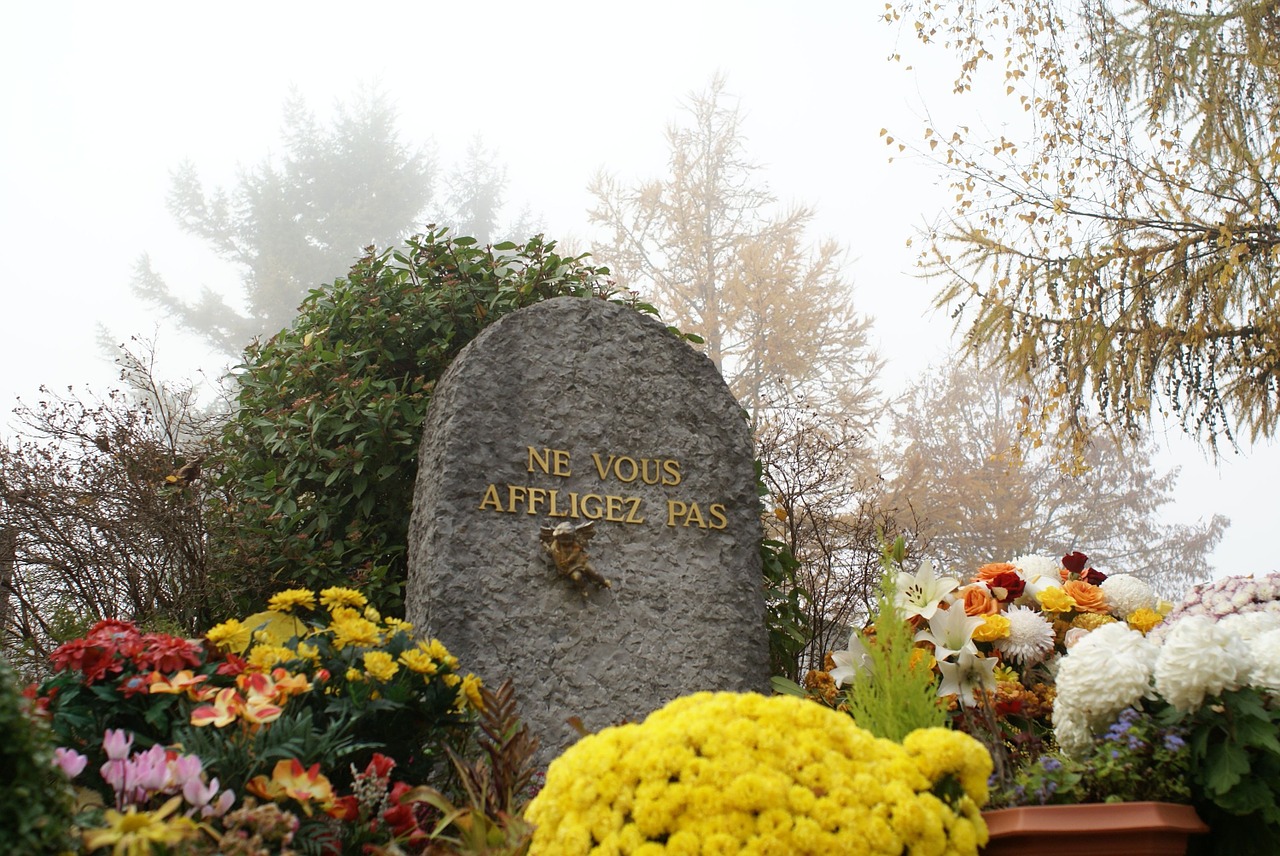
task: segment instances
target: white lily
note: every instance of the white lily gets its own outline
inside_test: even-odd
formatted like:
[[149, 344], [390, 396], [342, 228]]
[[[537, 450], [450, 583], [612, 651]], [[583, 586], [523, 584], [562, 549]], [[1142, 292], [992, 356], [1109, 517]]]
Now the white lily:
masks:
[[835, 667], [829, 673], [838, 687], [851, 680], [860, 672], [870, 672], [872, 664], [869, 653], [856, 630], [850, 637], [848, 650], [836, 651], [831, 654]]
[[956, 663], [938, 661], [938, 668], [942, 677], [938, 691], [939, 696], [957, 695], [962, 707], [976, 707], [979, 703], [977, 692], [993, 691], [997, 688], [994, 673], [997, 662], [995, 658], [980, 657], [968, 652], [961, 652]]
[[898, 574], [895, 601], [905, 620], [918, 615], [927, 620], [932, 618], [943, 598], [960, 586], [959, 580], [951, 577], [937, 577], [932, 563], [926, 560], [914, 575], [904, 572]]
[[957, 601], [952, 603], [948, 609], [936, 613], [929, 620], [928, 629], [919, 631], [916, 635], [916, 639], [933, 643], [935, 650], [934, 656], [939, 661], [946, 660], [957, 654], [964, 652], [976, 654], [977, 649], [972, 637], [973, 632], [985, 621], [981, 616], [967, 616], [961, 603]]

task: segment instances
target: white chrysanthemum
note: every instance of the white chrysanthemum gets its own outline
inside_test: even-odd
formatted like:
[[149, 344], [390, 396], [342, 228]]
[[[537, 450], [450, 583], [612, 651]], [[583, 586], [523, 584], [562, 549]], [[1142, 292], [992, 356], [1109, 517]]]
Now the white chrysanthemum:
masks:
[[1102, 582], [1101, 587], [1112, 615], [1123, 620], [1139, 609], [1154, 609], [1156, 604], [1155, 593], [1149, 583], [1131, 575], [1116, 574], [1108, 577]]
[[1094, 736], [1083, 716], [1072, 710], [1055, 707], [1053, 714], [1054, 737], [1057, 744], [1066, 754], [1077, 757], [1083, 755], [1093, 744]]
[[1252, 667], [1249, 681], [1251, 685], [1269, 690], [1274, 693], [1280, 693], [1280, 629], [1274, 629], [1260, 635], [1251, 641], [1249, 646], [1252, 654]]
[[1029, 665], [1039, 662], [1054, 650], [1054, 632], [1050, 623], [1038, 612], [1024, 606], [1014, 606], [1007, 609], [1003, 614], [1009, 621], [1009, 635], [994, 642], [995, 646], [1007, 659]]
[[1065, 728], [1097, 733], [1109, 726], [1124, 708], [1136, 703], [1150, 692], [1151, 678], [1158, 648], [1140, 633], [1119, 622], [1113, 622], [1098, 628], [1076, 643], [1059, 662], [1056, 679], [1057, 691], [1053, 719], [1056, 730], [1061, 720]]
[[1275, 629], [1280, 629], [1280, 615], [1269, 612], [1255, 611], [1228, 615], [1221, 619], [1219, 624], [1230, 632], [1236, 634], [1245, 642], [1250, 644], [1260, 636]]
[[1226, 690], [1236, 689], [1247, 679], [1249, 672], [1250, 650], [1240, 637], [1221, 624], [1205, 616], [1187, 616], [1177, 622], [1166, 632], [1156, 663], [1154, 675], [1156, 690], [1179, 711], [1197, 710], [1207, 696], [1215, 696]]

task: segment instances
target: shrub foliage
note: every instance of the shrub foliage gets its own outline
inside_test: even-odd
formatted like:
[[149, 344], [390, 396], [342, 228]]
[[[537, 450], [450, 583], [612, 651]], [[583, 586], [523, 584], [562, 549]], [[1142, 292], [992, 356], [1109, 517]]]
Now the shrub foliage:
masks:
[[332, 585], [359, 586], [381, 610], [400, 611], [406, 572], [407, 533], [415, 481], [420, 428], [436, 381], [459, 351], [487, 325], [516, 309], [556, 296], [609, 297], [608, 269], [589, 265], [584, 257], [563, 257], [539, 235], [521, 246], [510, 242], [482, 248], [474, 239], [432, 229], [392, 250], [367, 249], [345, 278], [310, 293], [292, 326], [267, 341], [250, 346], [237, 376], [237, 413], [223, 436], [221, 473], [231, 500], [226, 507], [233, 535], [227, 546], [243, 576], [242, 593], [259, 604], [267, 592], [284, 587], [321, 588]]

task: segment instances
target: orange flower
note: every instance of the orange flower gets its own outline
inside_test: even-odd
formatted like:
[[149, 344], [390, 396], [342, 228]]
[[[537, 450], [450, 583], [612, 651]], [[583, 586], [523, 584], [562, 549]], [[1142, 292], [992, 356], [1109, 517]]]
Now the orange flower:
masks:
[[320, 771], [319, 762], [306, 769], [298, 759], [278, 760], [269, 781], [264, 775], [255, 776], [245, 786], [251, 793], [264, 799], [275, 802], [288, 798], [296, 800], [307, 815], [312, 816], [312, 802], [327, 810], [335, 805], [335, 798], [330, 781]]
[[999, 603], [991, 595], [990, 589], [984, 584], [975, 584], [962, 589], [964, 609], [967, 616], [975, 616], [995, 614], [999, 611]]
[[151, 672], [149, 678], [149, 693], [179, 694], [185, 692], [195, 699], [197, 694], [195, 688], [200, 684], [208, 679], [208, 675], [195, 675], [192, 670], [182, 670], [168, 677], [157, 671]]
[[998, 574], [1003, 573], [1012, 572], [1017, 573], [1018, 569], [1015, 565], [1003, 562], [991, 563], [982, 566], [978, 569], [973, 581], [976, 582], [986, 582], [995, 578]]
[[1101, 589], [1082, 580], [1069, 580], [1063, 584], [1063, 590], [1075, 601], [1077, 609], [1084, 612], [1104, 613], [1108, 611], [1105, 596]]

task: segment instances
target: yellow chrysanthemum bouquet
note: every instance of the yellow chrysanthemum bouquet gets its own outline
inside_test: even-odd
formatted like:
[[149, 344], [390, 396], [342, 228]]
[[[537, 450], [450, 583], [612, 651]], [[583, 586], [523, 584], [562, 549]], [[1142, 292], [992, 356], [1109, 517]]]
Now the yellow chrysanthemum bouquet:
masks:
[[984, 747], [966, 735], [944, 729], [919, 729], [900, 743], [874, 737], [843, 714], [796, 697], [705, 692], [675, 700], [640, 723], [617, 726], [586, 737], [550, 764], [545, 787], [530, 805], [525, 816], [537, 826], [530, 854], [665, 854], [735, 853], [783, 855], [849, 853], [886, 854], [975, 854], [987, 835], [979, 810], [986, 799], [991, 760]]

